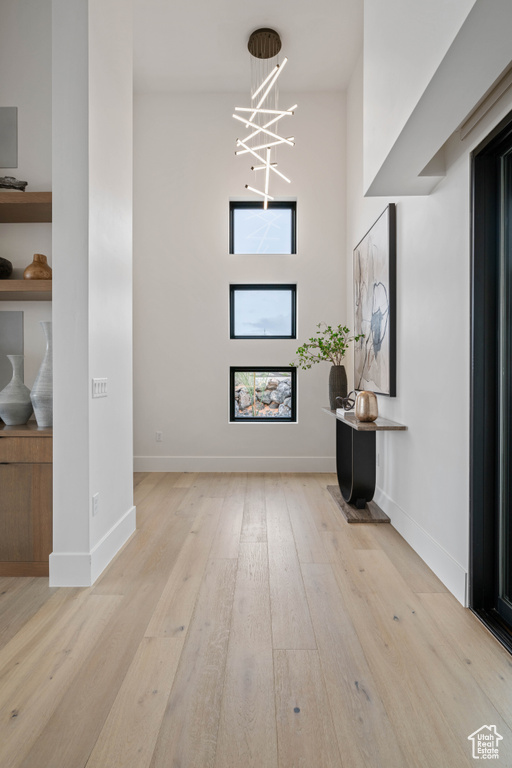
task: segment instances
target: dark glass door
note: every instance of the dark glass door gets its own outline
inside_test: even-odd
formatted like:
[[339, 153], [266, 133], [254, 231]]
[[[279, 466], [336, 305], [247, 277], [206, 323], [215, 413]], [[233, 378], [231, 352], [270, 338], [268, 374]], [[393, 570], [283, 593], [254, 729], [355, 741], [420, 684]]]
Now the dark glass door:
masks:
[[471, 525], [470, 606], [504, 645], [512, 651], [512, 113], [473, 152], [472, 270], [471, 379]]
[[512, 457], [512, 150], [508, 149], [500, 158], [501, 171], [500, 176], [500, 216], [498, 330], [499, 345], [498, 358], [498, 424], [499, 460], [498, 493], [499, 500], [498, 541], [498, 568], [497, 601], [496, 608], [502, 619], [512, 626]]

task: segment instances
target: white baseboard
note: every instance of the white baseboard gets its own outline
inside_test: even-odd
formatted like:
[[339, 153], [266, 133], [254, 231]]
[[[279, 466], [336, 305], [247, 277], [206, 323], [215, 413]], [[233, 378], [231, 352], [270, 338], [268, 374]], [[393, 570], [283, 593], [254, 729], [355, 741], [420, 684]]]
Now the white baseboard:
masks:
[[134, 456], [134, 471], [139, 472], [295, 472], [336, 472], [335, 457], [317, 457], [293, 456], [287, 457], [259, 456]]
[[459, 601], [463, 606], [467, 607], [468, 597], [467, 592], [467, 571], [428, 533], [398, 505], [384, 493], [381, 489], [377, 488], [373, 499], [390, 518], [392, 524], [403, 537], [433, 571], [447, 588]]
[[91, 584], [93, 584], [113, 558], [136, 530], [136, 507], [132, 506], [123, 516], [103, 537], [95, 546], [91, 552]]
[[87, 587], [92, 586], [101, 573], [134, 532], [136, 528], [136, 509], [133, 505], [114, 525], [93, 548], [90, 552], [58, 552], [50, 554], [50, 587]]

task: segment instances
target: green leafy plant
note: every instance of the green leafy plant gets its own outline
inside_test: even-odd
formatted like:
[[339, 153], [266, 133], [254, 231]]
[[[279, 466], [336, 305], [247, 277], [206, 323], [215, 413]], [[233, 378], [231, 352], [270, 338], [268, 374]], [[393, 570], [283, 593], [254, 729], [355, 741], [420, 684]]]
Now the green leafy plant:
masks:
[[317, 325], [318, 329], [315, 336], [310, 339], [297, 349], [296, 353], [298, 357], [294, 363], [290, 363], [291, 366], [296, 366], [304, 370], [309, 369], [314, 364], [329, 360], [334, 365], [343, 365], [343, 360], [351, 342], [356, 341], [364, 337], [364, 334], [350, 336], [350, 328], [340, 325], [333, 327], [322, 322]]

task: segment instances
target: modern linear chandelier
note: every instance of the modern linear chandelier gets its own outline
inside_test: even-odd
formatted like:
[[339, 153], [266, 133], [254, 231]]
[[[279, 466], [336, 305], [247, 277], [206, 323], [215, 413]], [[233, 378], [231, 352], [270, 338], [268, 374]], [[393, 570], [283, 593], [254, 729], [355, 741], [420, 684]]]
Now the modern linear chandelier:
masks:
[[246, 189], [263, 197], [263, 208], [268, 209], [268, 202], [274, 199], [269, 192], [271, 173], [290, 183], [290, 179], [277, 169], [277, 147], [281, 145], [294, 147], [294, 136], [283, 137], [279, 134], [280, 126], [277, 125], [282, 119], [293, 115], [297, 105], [284, 110], [278, 108], [278, 80], [287, 62], [285, 57], [280, 64], [277, 57], [281, 49], [281, 41], [278, 33], [272, 29], [262, 28], [252, 32], [248, 42], [248, 49], [251, 55], [251, 107], [235, 107], [234, 118], [243, 124], [250, 133], [243, 138], [236, 140], [236, 156], [249, 154], [259, 162], [250, 169], [260, 177], [264, 177], [263, 190], [248, 184], [244, 185]]

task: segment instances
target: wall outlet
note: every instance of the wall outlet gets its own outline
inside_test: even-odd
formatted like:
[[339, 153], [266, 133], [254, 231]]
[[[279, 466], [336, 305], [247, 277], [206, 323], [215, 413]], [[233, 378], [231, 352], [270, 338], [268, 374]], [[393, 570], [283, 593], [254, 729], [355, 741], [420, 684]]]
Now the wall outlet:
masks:
[[97, 493], [93, 495], [92, 500], [92, 515], [93, 517], [97, 515], [99, 511], [99, 493]]
[[155, 434], [155, 438], [156, 442], [162, 442], [163, 440], [163, 433], [160, 431], [156, 431]]
[[95, 398], [103, 397], [107, 397], [107, 386], [108, 378], [92, 378], [92, 397]]

